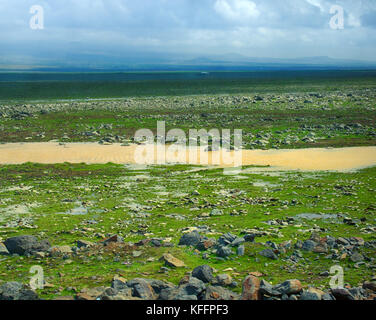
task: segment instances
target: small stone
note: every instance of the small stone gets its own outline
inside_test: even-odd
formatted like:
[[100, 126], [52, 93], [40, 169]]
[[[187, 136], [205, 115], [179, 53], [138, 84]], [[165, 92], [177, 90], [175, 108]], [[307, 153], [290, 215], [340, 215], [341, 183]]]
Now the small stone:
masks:
[[210, 212], [210, 216], [222, 216], [224, 214], [222, 210], [216, 209], [214, 209]]
[[350, 257], [350, 259], [351, 261], [357, 263], [355, 262], [359, 262], [364, 261], [364, 257], [359, 253], [358, 252], [354, 252]]
[[255, 234], [248, 234], [243, 237], [246, 242], [254, 242], [254, 240], [256, 236]]
[[317, 243], [311, 240], [307, 240], [303, 242], [302, 246], [302, 250], [307, 251], [313, 251], [317, 244], [315, 244]]
[[51, 256], [56, 256], [68, 254], [72, 254], [73, 252], [71, 247], [67, 245], [63, 245], [65, 246], [55, 246], [50, 249], [49, 252]]
[[244, 256], [245, 250], [245, 249], [244, 245], [242, 245], [238, 247], [237, 250], [237, 255], [240, 256]]
[[214, 239], [206, 239], [208, 240], [203, 240], [197, 245], [197, 249], [201, 251], [203, 251], [208, 250], [208, 249], [213, 247], [216, 243], [216, 240]]
[[2, 243], [0, 243], [0, 255], [9, 255], [9, 252], [5, 245]]
[[184, 262], [176, 258], [170, 254], [164, 254], [161, 259], [164, 260], [167, 266], [178, 268], [182, 267], [186, 267], [185, 266]]
[[35, 252], [34, 255], [36, 258], [45, 258], [46, 257], [46, 253], [44, 252]]
[[313, 250], [313, 252], [318, 253], [327, 253], [328, 249], [326, 245], [324, 244], [319, 244], [315, 246]]
[[78, 240], [77, 243], [77, 247], [80, 248], [84, 248], [89, 247], [95, 245], [92, 242], [84, 240]]
[[133, 257], [136, 258], [141, 256], [142, 255], [142, 251], [133, 251], [132, 254]]
[[102, 242], [105, 246], [106, 245], [110, 243], [123, 243], [123, 239], [122, 237], [118, 235], [115, 235], [111, 237], [106, 239]]
[[266, 249], [258, 253], [260, 254], [260, 255], [273, 260], [277, 260], [278, 259], [277, 255], [273, 252], [274, 251], [270, 249]]

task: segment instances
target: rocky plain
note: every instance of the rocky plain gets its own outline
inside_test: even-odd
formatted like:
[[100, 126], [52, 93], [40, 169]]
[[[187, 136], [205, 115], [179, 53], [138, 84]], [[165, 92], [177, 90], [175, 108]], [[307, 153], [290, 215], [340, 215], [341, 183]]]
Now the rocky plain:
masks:
[[[72, 300], [376, 300], [376, 167], [345, 171], [288, 171], [266, 166], [247, 166], [237, 175], [225, 175], [220, 168], [185, 165], [140, 166], [128, 164], [44, 164], [27, 163], [19, 165], [0, 164], [0, 300], [34, 300], [41, 299]], [[132, 137], [137, 129], [146, 128], [156, 131], [156, 121], [165, 121], [168, 128], [239, 128], [243, 130], [243, 149], [333, 148], [356, 146], [374, 146], [376, 141], [376, 91], [372, 88], [347, 88], [335, 91], [238, 95], [187, 96], [6, 104], [0, 106], [0, 143], [53, 141], [62, 145], [69, 142], [121, 143], [125, 146], [135, 142]], [[31, 280], [35, 275], [29, 271], [35, 265], [43, 269], [42, 286], [33, 289]]]

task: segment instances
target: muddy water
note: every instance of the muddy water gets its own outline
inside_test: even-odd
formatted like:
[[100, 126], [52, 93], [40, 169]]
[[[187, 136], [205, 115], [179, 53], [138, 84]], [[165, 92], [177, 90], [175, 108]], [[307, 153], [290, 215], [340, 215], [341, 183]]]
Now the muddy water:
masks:
[[[135, 145], [123, 146], [119, 144], [107, 145], [102, 145], [95, 143], [71, 143], [64, 145], [52, 143], [13, 143], [0, 145], [0, 164], [19, 164], [30, 162], [47, 164], [68, 162], [73, 163], [83, 163], [92, 164], [96, 163], [139, 164], [134, 158], [140, 147]], [[242, 150], [241, 157], [242, 165], [270, 166], [279, 170], [292, 170], [315, 171], [321, 170], [346, 171], [354, 170], [372, 166], [376, 166], [376, 147], [352, 147], [354, 148], [324, 149], [275, 150]], [[196, 157], [189, 159], [193, 149], [184, 148], [184, 157], [178, 158], [176, 152], [168, 151], [162, 164], [173, 163], [182, 163], [216, 165], [223, 167], [232, 167], [232, 164], [222, 162], [222, 156], [216, 158], [220, 154], [224, 154], [228, 157], [239, 156], [239, 153], [226, 151], [204, 152], [197, 150]], [[150, 158], [149, 164], [155, 164], [152, 159], [157, 159], [157, 152], [153, 145], [144, 146], [143, 157]], [[208, 162], [202, 162], [200, 157], [205, 153], [208, 157]], [[217, 163], [214, 159], [221, 159]]]

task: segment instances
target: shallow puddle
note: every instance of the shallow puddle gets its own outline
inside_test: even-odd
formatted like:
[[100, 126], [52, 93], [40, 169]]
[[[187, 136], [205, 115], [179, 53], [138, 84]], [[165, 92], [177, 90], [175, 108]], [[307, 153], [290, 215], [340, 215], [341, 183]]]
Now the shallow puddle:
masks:
[[[316, 149], [282, 150], [243, 150], [239, 152], [223, 150], [219, 151], [202, 153], [200, 149], [185, 148], [182, 152], [185, 157], [177, 156], [178, 153], [167, 150], [163, 164], [179, 163], [211, 165], [215, 164], [221, 167], [232, 167], [233, 163], [229, 164], [228, 159], [241, 156], [241, 166], [270, 166], [270, 168], [247, 168], [249, 172], [256, 171], [283, 170], [322, 171], [349, 171], [376, 166], [376, 147], [354, 147], [333, 149], [326, 148]], [[133, 145], [125, 147], [118, 144], [108, 145], [102, 145], [95, 143], [71, 143], [62, 146], [56, 143], [12, 143], [0, 145], [0, 164], [20, 164], [29, 162], [49, 164], [56, 163], [84, 163], [91, 164], [98, 163], [135, 164], [140, 162], [135, 160], [135, 154], [140, 155], [139, 146]], [[147, 158], [150, 164], [156, 164], [156, 149], [154, 145], [143, 146], [143, 159]]]
[[79, 206], [72, 209], [70, 209], [65, 212], [60, 212], [56, 214], [69, 215], [74, 215], [72, 216], [79, 215], [87, 215], [88, 213], [88, 209], [86, 207], [82, 206]]
[[342, 215], [336, 214], [324, 214], [306, 213], [302, 213], [304, 214], [299, 214], [294, 217], [295, 219], [314, 220], [337, 220], [342, 217], [343, 219]]

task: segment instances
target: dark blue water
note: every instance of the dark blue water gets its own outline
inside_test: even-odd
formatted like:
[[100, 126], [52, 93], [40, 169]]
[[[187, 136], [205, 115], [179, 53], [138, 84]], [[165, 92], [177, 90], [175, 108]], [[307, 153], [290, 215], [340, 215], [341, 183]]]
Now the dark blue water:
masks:
[[123, 73], [119, 72], [99, 73], [79, 73], [25, 72], [8, 72], [0, 73], [0, 82], [34, 82], [51, 81], [104, 82], [120, 82], [158, 80], [164, 81], [173, 80], [197, 80], [201, 79], [222, 80], [261, 79], [284, 79], [331, 78], [335, 79], [342, 78], [349, 78], [376, 77], [376, 71], [347, 71], [341, 70], [337, 71], [318, 70], [314, 71], [265, 71], [243, 72], [210, 72], [206, 73], [200, 72], [133, 72]]

